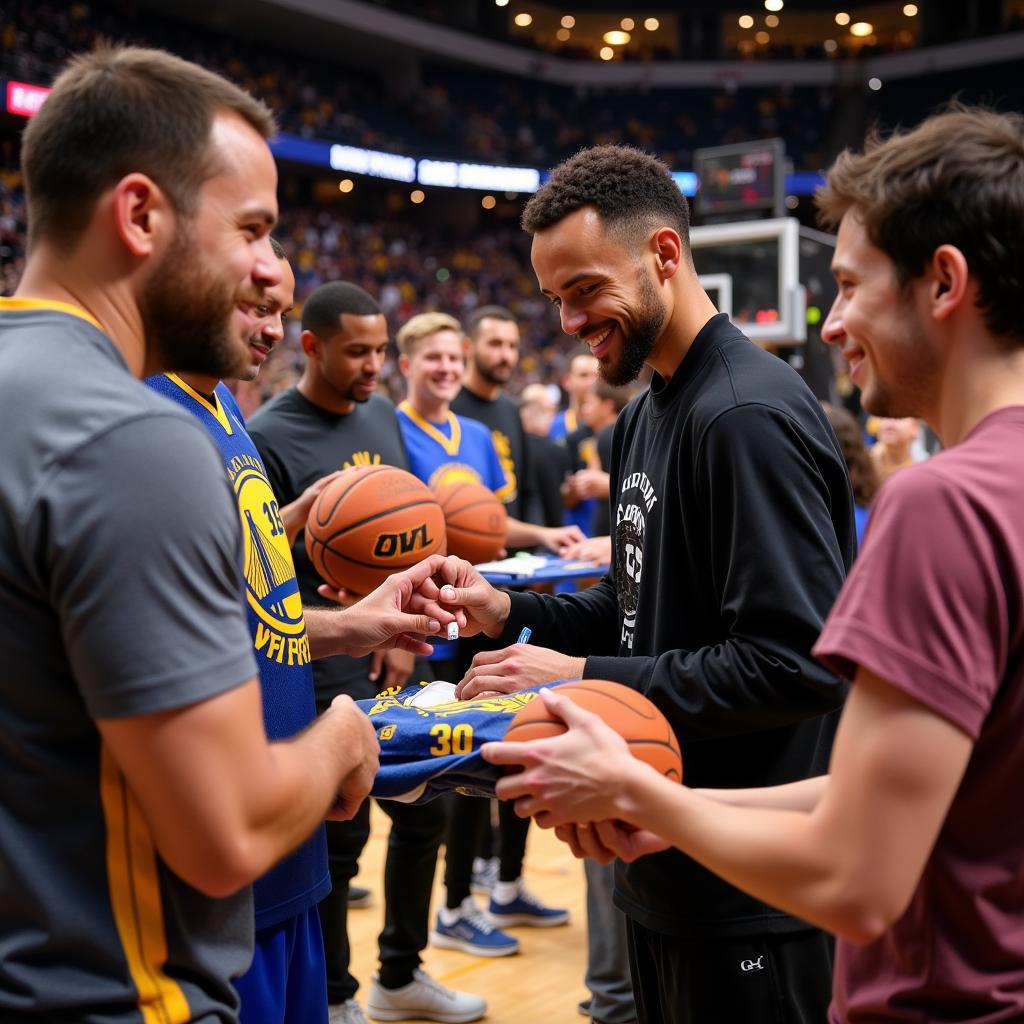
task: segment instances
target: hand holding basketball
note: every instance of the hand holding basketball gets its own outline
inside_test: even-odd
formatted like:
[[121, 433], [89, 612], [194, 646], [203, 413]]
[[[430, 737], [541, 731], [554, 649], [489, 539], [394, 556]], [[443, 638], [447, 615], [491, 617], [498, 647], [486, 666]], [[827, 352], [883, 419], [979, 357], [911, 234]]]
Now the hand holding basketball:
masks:
[[[630, 813], [628, 794], [631, 779], [638, 774], [653, 773], [681, 780], [681, 759], [673, 735], [670, 740], [662, 732], [663, 715], [644, 723], [636, 714], [617, 717], [638, 718], [631, 726], [626, 726], [638, 751], [655, 746], [661, 749], [651, 757], [660, 766], [656, 769], [631, 753], [631, 743], [596, 714], [581, 707], [566, 694], [570, 686], [596, 687], [593, 681], [559, 687], [563, 692], [545, 690], [519, 714], [523, 714], [535, 705], [532, 726], [540, 725], [540, 735], [549, 737], [520, 742], [513, 740], [482, 746], [483, 758], [495, 764], [519, 767], [523, 770], [498, 781], [497, 796], [515, 801], [517, 815], [534, 817], [542, 827], [620, 819], [628, 821]], [[647, 704], [644, 697], [629, 690]], [[601, 688], [617, 685], [601, 683]]]

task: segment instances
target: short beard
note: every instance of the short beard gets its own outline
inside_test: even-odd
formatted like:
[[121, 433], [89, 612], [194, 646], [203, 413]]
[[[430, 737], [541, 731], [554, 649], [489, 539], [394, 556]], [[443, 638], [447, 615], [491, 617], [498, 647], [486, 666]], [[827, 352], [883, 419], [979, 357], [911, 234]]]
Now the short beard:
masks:
[[161, 368], [222, 379], [244, 376], [249, 365], [247, 346], [232, 338], [232, 315], [238, 298], [235, 286], [218, 277], [197, 257], [198, 249], [193, 228], [186, 224], [179, 228], [165, 255], [144, 287], [139, 304], [147, 345], [152, 347]]
[[490, 384], [499, 387], [503, 387], [508, 384], [512, 374], [512, 367], [508, 368], [507, 376], [501, 377], [497, 376], [492, 368], [486, 367], [479, 363], [474, 361], [474, 365], [476, 370], [482, 378]]
[[623, 342], [621, 355], [617, 362], [599, 361], [599, 373], [610, 386], [619, 387], [631, 383], [637, 379], [663, 328], [666, 316], [665, 309], [645, 269], [642, 265], [639, 269], [639, 300], [633, 323], [628, 332], [623, 329]]

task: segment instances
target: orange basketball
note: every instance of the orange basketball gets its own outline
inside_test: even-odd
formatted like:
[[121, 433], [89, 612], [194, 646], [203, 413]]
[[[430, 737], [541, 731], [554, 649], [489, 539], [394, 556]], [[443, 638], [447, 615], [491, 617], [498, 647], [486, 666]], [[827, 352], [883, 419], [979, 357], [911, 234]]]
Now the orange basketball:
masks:
[[440, 484], [435, 493], [444, 514], [448, 543], [448, 552], [475, 564], [497, 558], [505, 545], [507, 530], [507, 513], [502, 503], [491, 490], [481, 483], [463, 480]]
[[318, 573], [332, 587], [346, 589], [356, 595], [367, 595], [394, 572], [411, 567], [432, 553], [445, 553], [445, 527], [443, 513], [429, 488], [409, 472], [389, 466], [353, 466], [324, 488], [313, 504], [305, 528], [306, 550]]
[[[682, 782], [682, 760], [679, 744], [667, 720], [661, 712], [647, 697], [625, 685], [604, 680], [582, 680], [557, 686], [556, 693], [570, 698], [580, 707], [596, 714], [626, 740], [633, 755], [649, 764], [665, 777]], [[504, 737], [506, 741], [524, 741], [553, 737], [566, 731], [563, 723], [552, 717], [539, 695], [516, 713]]]

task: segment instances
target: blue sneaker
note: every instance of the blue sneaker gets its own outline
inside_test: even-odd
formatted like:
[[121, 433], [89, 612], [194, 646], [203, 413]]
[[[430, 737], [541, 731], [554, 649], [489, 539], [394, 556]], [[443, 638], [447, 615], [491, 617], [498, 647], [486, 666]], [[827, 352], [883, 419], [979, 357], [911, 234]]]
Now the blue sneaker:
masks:
[[527, 891], [520, 880], [516, 896], [509, 902], [501, 903], [496, 900], [493, 891], [488, 906], [487, 917], [493, 925], [504, 928], [519, 925], [545, 927], [561, 925], [568, 921], [569, 914], [567, 909], [547, 907]]
[[431, 938], [433, 945], [443, 948], [454, 949], [477, 956], [494, 957], [513, 955], [519, 951], [519, 943], [517, 939], [504, 933], [493, 926], [471, 897], [467, 897], [459, 909], [459, 916], [450, 924], [444, 924], [439, 912]]

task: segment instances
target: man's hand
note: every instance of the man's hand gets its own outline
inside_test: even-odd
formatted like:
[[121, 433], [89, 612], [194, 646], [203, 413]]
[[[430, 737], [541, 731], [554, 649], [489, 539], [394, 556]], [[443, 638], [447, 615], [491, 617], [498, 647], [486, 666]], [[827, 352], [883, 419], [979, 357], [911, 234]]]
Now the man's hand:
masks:
[[569, 548], [585, 540], [585, 536], [578, 526], [574, 525], [560, 527], [546, 527], [540, 529], [540, 543], [556, 555], [563, 556]]
[[578, 499], [605, 499], [609, 498], [610, 478], [608, 473], [600, 469], [586, 468], [573, 473], [568, 481], [572, 494]]
[[344, 749], [352, 754], [353, 767], [341, 782], [334, 804], [326, 817], [330, 820], [350, 820], [369, 793], [379, 766], [379, 746], [374, 729], [367, 715], [346, 695], [338, 695], [332, 702], [326, 714], [344, 717]]
[[[324, 611], [314, 619], [311, 613], [306, 623], [312, 637], [312, 625], [315, 620], [318, 648], [317, 657], [340, 653], [361, 658], [375, 650], [398, 649], [416, 655], [428, 655], [434, 649], [420, 637], [446, 634], [445, 628], [449, 622], [460, 620], [457, 612], [443, 607], [433, 598], [422, 594], [422, 587], [449, 561], [443, 555], [433, 555], [407, 570], [393, 574], [378, 588], [343, 611], [334, 612]], [[325, 615], [329, 627], [325, 629], [322, 620]]]
[[579, 859], [590, 857], [605, 865], [616, 859], [630, 862], [648, 854], [668, 849], [670, 844], [652, 832], [634, 829], [620, 821], [604, 821], [591, 824], [561, 825], [554, 829], [556, 836], [568, 845], [573, 855]]
[[611, 560], [611, 536], [606, 536], [588, 538], [566, 550], [563, 557], [573, 560], [592, 562], [596, 565], [609, 565]]
[[524, 770], [499, 779], [496, 788], [498, 798], [514, 800], [516, 813], [522, 817], [534, 817], [543, 828], [573, 823], [590, 823], [613, 819], [629, 820], [631, 807], [628, 786], [635, 776], [650, 773], [658, 777], [654, 769], [633, 757], [624, 739], [597, 716], [578, 707], [572, 700], [553, 691], [542, 690], [540, 696], [551, 713], [566, 724], [568, 731], [553, 738], [523, 742], [485, 743], [480, 750], [484, 759], [492, 764], [519, 766]]
[[312, 505], [323, 489], [344, 471], [338, 470], [319, 479], [309, 486], [291, 503], [281, 508], [279, 512], [290, 546], [294, 544], [296, 538], [303, 529], [308, 518]]
[[441, 559], [442, 564], [432, 578], [425, 579], [418, 587], [412, 606], [414, 610], [443, 609], [450, 620], [453, 616], [460, 626], [460, 636], [472, 636], [482, 632], [495, 639], [502, 632], [510, 610], [510, 600], [508, 594], [495, 588], [483, 578], [469, 562], [451, 555]]
[[570, 657], [549, 649], [517, 643], [501, 650], [482, 652], [475, 655], [470, 668], [456, 688], [456, 699], [468, 700], [486, 693], [508, 693], [550, 682], [582, 678], [585, 662], [584, 658]]
[[393, 687], [400, 689], [405, 686], [413, 672], [415, 664], [415, 654], [395, 648], [387, 651], [376, 651], [372, 653], [369, 673], [368, 677], [371, 682], [376, 682], [381, 690]]

